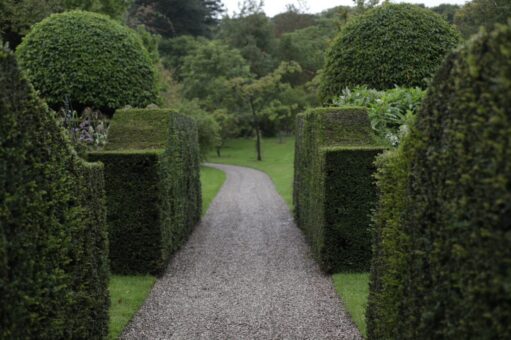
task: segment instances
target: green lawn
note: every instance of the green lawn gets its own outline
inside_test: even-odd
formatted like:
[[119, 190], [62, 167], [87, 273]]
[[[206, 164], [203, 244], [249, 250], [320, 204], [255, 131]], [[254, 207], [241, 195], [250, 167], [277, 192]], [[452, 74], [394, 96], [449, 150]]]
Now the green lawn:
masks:
[[213, 150], [208, 156], [208, 161], [212, 163], [219, 163], [244, 166], [261, 170], [268, 174], [272, 179], [278, 192], [284, 199], [290, 208], [292, 205], [292, 190], [294, 158], [294, 137], [288, 137], [283, 139], [283, 143], [279, 143], [278, 138], [266, 138], [262, 140], [262, 161], [256, 161], [255, 139], [235, 139], [227, 141], [225, 146], [222, 150], [220, 159], [216, 154]]
[[110, 280], [109, 288], [111, 301], [110, 314], [109, 332], [108, 339], [117, 339], [124, 328], [139, 309], [148, 295], [156, 279], [151, 276], [121, 276], [113, 275]]
[[350, 273], [342, 273], [333, 275], [333, 280], [337, 293], [341, 298], [347, 310], [355, 323], [363, 335], [366, 336], [365, 310], [369, 291], [369, 274], [367, 273], [354, 274]]
[[200, 176], [201, 176], [202, 198], [202, 214], [204, 215], [207, 211], [210, 204], [222, 186], [226, 178], [225, 173], [217, 169], [212, 168], [204, 166], [202, 166]]

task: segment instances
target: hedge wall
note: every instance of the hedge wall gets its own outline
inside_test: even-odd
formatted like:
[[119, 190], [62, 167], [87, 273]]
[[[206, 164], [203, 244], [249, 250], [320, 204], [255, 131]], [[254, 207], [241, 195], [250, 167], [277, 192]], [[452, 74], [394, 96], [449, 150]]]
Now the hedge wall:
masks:
[[323, 100], [327, 101], [340, 94], [346, 87], [350, 88], [361, 85], [366, 85], [370, 88], [384, 90], [397, 86], [425, 88], [447, 53], [457, 46], [460, 40], [459, 33], [440, 16], [429, 9], [410, 4], [397, 4], [385, 3], [350, 19], [333, 42], [326, 55], [326, 62], [320, 85], [320, 92]]
[[35, 94], [33, 88], [20, 73], [13, 55], [0, 49], [0, 144], [0, 306], [0, 338], [11, 339], [33, 338], [42, 339], [87, 338], [101, 338], [107, 335], [109, 298], [107, 288], [108, 278], [107, 242], [102, 165], [89, 164], [79, 159], [56, 121], [55, 116]]
[[[167, 146], [166, 150], [126, 150], [108, 151], [90, 154], [89, 159], [103, 162], [105, 166], [111, 265], [113, 272], [123, 274], [149, 273], [158, 275], [163, 273], [170, 257], [186, 239], [201, 217], [201, 193], [199, 173], [199, 156], [196, 124], [192, 119], [170, 111], [166, 111], [168, 126]], [[112, 125], [114, 134], [129, 136], [131, 129], [124, 130], [125, 125]], [[145, 134], [133, 134], [131, 143], [142, 145], [141, 141], [145, 141]], [[130, 110], [133, 115], [151, 117], [152, 110]], [[159, 115], [165, 111], [158, 111]]]
[[[370, 338], [401, 338], [412, 339], [449, 338], [506, 339], [511, 337], [511, 237], [511, 139], [511, 22], [506, 26], [499, 26], [491, 33], [481, 32], [466, 45], [451, 54], [436, 75], [421, 108], [416, 127], [409, 140], [410, 148], [400, 166], [409, 169], [403, 208], [400, 217], [379, 215], [376, 226], [381, 230], [383, 248], [390, 247], [388, 253], [393, 250], [392, 245], [385, 245], [393, 236], [392, 227], [407, 239], [407, 250], [400, 257], [383, 255], [383, 259], [374, 259], [392, 265], [382, 267], [372, 276], [385, 283], [386, 278], [395, 278], [403, 290], [388, 289], [372, 292], [373, 301], [369, 306], [388, 306], [395, 316], [389, 319], [382, 312], [374, 313], [368, 321]], [[392, 199], [391, 188], [380, 180], [387, 200], [401, 205], [398, 195]], [[390, 182], [392, 178], [385, 175], [383, 181]]]
[[311, 110], [297, 116], [295, 163], [294, 194], [295, 216], [297, 223], [311, 243], [312, 250], [323, 269], [330, 272], [349, 271], [363, 271], [368, 269], [370, 257], [369, 212], [375, 199], [375, 195], [371, 177], [374, 170], [373, 162], [376, 155], [383, 150], [379, 147], [373, 145], [373, 136], [366, 109], [355, 107], [342, 107], [340, 108], [324, 108]]
[[405, 285], [404, 280], [404, 270], [407, 264], [406, 260], [411, 250], [409, 237], [404, 230], [403, 221], [407, 200], [407, 188], [410, 168], [408, 138], [404, 137], [398, 149], [387, 151], [378, 157], [376, 162], [377, 170], [375, 174], [378, 196], [377, 207], [373, 216], [373, 233], [372, 256], [370, 280], [370, 288], [366, 313], [368, 339], [390, 339], [397, 338], [396, 330], [399, 322], [399, 304], [403, 298]]

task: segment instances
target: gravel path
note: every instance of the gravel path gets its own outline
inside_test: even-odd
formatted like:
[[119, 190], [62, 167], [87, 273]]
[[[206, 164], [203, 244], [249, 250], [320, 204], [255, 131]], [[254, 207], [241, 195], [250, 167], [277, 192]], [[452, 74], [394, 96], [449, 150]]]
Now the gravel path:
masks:
[[123, 339], [361, 339], [360, 334], [346, 313], [335, 292], [330, 277], [322, 274], [310, 254], [301, 232], [294, 224], [286, 204], [276, 192], [273, 184], [267, 175], [257, 170], [225, 165], [210, 165], [227, 173], [227, 180], [210, 207], [202, 222], [196, 229], [185, 246], [175, 255], [165, 275], [157, 281], [148, 299], [122, 335]]

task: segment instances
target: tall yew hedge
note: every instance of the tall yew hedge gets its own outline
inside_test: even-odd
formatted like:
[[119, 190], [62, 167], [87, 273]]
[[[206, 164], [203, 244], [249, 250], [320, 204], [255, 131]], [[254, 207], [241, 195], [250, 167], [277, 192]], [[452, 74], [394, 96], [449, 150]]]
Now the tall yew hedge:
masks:
[[498, 26], [492, 33], [482, 32], [447, 58], [436, 75], [421, 108], [414, 131], [407, 140], [401, 156], [384, 159], [378, 180], [381, 193], [380, 206], [375, 219], [376, 240], [368, 315], [368, 334], [371, 339], [394, 338], [419, 339], [443, 338], [460, 339], [506, 339], [511, 337], [511, 94], [511, 23], [505, 26]]
[[350, 271], [368, 271], [371, 254], [370, 249], [371, 240], [369, 228], [371, 208], [376, 199], [372, 175], [374, 168], [374, 157], [383, 150], [374, 144], [372, 131], [366, 109], [358, 107], [330, 107], [310, 110], [297, 116], [294, 189], [293, 193], [296, 221], [310, 242], [313, 253], [324, 270], [329, 272]]
[[89, 154], [89, 159], [103, 162], [105, 166], [111, 265], [113, 272], [123, 274], [163, 274], [171, 256], [186, 240], [201, 216], [201, 192], [199, 172], [199, 152], [197, 127], [193, 119], [167, 109], [132, 109], [117, 111], [111, 125], [112, 142], [108, 147], [108, 151]]
[[101, 338], [107, 335], [109, 298], [107, 288], [108, 278], [107, 235], [105, 213], [103, 167], [99, 164], [86, 163], [77, 156], [64, 133], [57, 123], [54, 115], [36, 95], [30, 84], [21, 74], [13, 55], [0, 49], [0, 182], [0, 339], [74, 339]]

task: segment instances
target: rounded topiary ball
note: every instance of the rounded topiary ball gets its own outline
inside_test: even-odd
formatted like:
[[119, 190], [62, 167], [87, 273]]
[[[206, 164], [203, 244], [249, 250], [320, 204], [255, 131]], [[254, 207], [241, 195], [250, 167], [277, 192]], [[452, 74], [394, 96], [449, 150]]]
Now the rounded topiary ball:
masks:
[[81, 11], [73, 11], [53, 15], [36, 24], [17, 49], [17, 56], [20, 64], [29, 79], [52, 108], [62, 107], [67, 98], [76, 110], [88, 106], [111, 112], [117, 108], [127, 105], [143, 107], [155, 101], [157, 97], [155, 73], [151, 60], [135, 32], [104, 15]]
[[370, 10], [364, 14], [353, 18], [346, 25], [335, 40], [327, 53], [326, 62], [321, 82], [320, 89], [322, 99], [326, 100], [341, 93], [344, 88], [362, 85], [381, 90], [391, 88], [396, 85], [411, 87], [426, 87], [428, 78], [432, 76], [448, 51], [457, 45], [460, 40], [459, 35], [444, 19], [432, 11], [415, 5], [405, 4], [386, 4]]

